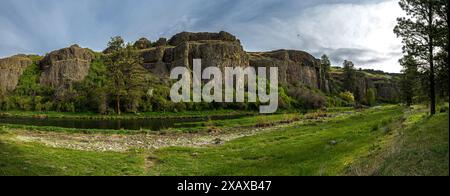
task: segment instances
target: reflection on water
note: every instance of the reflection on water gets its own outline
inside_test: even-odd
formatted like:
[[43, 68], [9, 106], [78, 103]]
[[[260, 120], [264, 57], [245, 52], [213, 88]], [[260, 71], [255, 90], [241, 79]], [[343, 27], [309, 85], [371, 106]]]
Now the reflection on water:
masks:
[[[209, 119], [215, 120], [224, 119], [230, 119], [243, 117], [245, 115], [239, 115], [235, 116], [228, 116], [196, 118], [179, 118], [157, 119], [127, 119], [107, 120], [85, 119], [81, 119], [47, 118], [43, 119], [37, 118], [0, 117], [0, 123], [13, 124], [27, 125], [40, 126], [50, 126], [67, 128], [88, 129], [108, 129], [119, 130], [123, 129], [130, 130], [142, 130], [140, 129], [148, 130], [157, 131], [168, 128], [176, 128], [193, 126], [192, 123], [195, 122], [203, 122]], [[184, 124], [185, 123], [190, 123], [190, 125]]]

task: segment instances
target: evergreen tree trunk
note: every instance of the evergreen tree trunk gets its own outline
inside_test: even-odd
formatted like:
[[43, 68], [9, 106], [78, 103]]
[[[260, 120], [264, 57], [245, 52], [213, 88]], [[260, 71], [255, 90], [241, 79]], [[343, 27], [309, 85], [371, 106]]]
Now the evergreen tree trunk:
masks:
[[435, 76], [434, 63], [433, 46], [434, 48], [433, 41], [433, 31], [432, 27], [433, 23], [433, 9], [431, 4], [428, 6], [430, 6], [428, 16], [429, 30], [428, 34], [429, 40], [428, 47], [429, 45], [429, 56], [430, 72], [430, 76], [429, 80], [430, 86], [430, 114], [432, 115], [436, 114], [436, 101], [435, 82]]
[[120, 106], [120, 97], [121, 96], [117, 95], [116, 100], [116, 104], [117, 114], [120, 115], [121, 115]]

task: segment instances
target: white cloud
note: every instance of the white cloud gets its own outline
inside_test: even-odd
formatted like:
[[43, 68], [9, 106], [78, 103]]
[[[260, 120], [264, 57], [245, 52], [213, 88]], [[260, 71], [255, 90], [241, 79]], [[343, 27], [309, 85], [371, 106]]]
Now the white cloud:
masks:
[[331, 56], [335, 65], [340, 65], [344, 59], [353, 60], [359, 67], [368, 68], [380, 69], [391, 72], [399, 72], [401, 68], [397, 61], [401, 56], [401, 40], [397, 38], [393, 31], [396, 24], [396, 18], [402, 14], [402, 12], [397, 1], [384, 1], [384, 2], [365, 4], [327, 4], [319, 5], [305, 9], [295, 16], [287, 18], [273, 18], [265, 24], [251, 25], [243, 30], [238, 30], [248, 39], [243, 42], [248, 42], [247, 47], [251, 50], [269, 50], [279, 48], [301, 49], [312, 53], [318, 55], [325, 53]]
[[76, 43], [97, 50], [102, 50], [111, 36], [121, 35], [127, 40], [132, 41], [144, 36], [154, 40], [162, 36], [168, 37], [181, 31], [218, 31], [225, 30], [237, 35], [247, 50], [258, 51], [281, 49], [297, 49], [307, 51], [318, 57], [324, 53], [328, 54], [336, 65], [340, 65], [344, 59], [354, 60], [357, 65], [393, 72], [401, 71], [397, 61], [401, 54], [401, 41], [391, 32], [395, 25], [395, 20], [402, 12], [397, 4], [397, 0], [286, 0], [282, 1], [272, 0], [262, 0], [257, 2], [252, 0], [231, 1], [225, 0], [197, 0], [179, 1], [175, 0], [153, 1], [140, 0], [132, 1], [110, 0], [100, 1], [81, 0], [77, 1], [63, 0], [41, 0], [37, 1], [3, 0], [0, 4], [0, 57], [19, 53], [37, 53], [41, 54]]

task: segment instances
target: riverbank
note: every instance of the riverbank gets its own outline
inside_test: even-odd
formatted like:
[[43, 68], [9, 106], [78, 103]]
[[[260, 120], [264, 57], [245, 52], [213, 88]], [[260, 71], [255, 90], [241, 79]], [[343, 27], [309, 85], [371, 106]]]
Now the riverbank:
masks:
[[222, 144], [228, 141], [243, 137], [255, 135], [295, 124], [301, 124], [305, 125], [319, 122], [340, 116], [357, 114], [353, 112], [347, 112], [345, 113], [310, 113], [305, 115], [297, 114], [289, 114], [262, 116], [255, 116], [236, 119], [216, 120], [211, 120], [206, 122], [189, 124], [188, 127], [155, 132], [156, 131], [143, 132], [139, 131], [125, 130], [119, 132], [112, 130], [107, 131], [101, 130], [85, 130], [69, 129], [54, 127], [32, 127], [36, 129], [25, 126], [16, 127], [12, 125], [0, 126], [2, 128], [10, 133], [8, 139], [21, 142], [38, 142], [53, 147], [81, 150], [108, 151], [124, 152], [133, 149], [155, 149], [174, 146], [197, 147]]
[[240, 116], [248, 115], [249, 116], [258, 114], [257, 112], [247, 111], [225, 110], [209, 110], [207, 111], [196, 111], [174, 112], [156, 112], [138, 113], [134, 114], [130, 113], [125, 113], [120, 115], [114, 114], [110, 114], [104, 115], [95, 113], [85, 112], [77, 112], [73, 113], [69, 112], [45, 112], [23, 111], [0, 111], [0, 117], [21, 117], [44, 118], [58, 118], [81, 119], [102, 119], [106, 120], [111, 119], [167, 119], [176, 118], [180, 119], [185, 118], [192, 118], [215, 117]]

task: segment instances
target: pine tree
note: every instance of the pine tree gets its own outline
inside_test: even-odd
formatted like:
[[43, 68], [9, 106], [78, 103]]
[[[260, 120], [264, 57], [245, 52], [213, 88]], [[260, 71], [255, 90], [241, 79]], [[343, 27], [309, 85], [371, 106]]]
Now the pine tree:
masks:
[[325, 73], [329, 73], [331, 70], [331, 63], [328, 56], [324, 54], [323, 56], [322, 54], [321, 60], [321, 64], [324, 69], [325, 69]]
[[402, 97], [408, 106], [412, 105], [413, 103], [413, 99], [416, 94], [417, 90], [419, 87], [418, 76], [419, 76], [417, 64], [412, 56], [405, 56], [404, 58], [400, 60], [401, 65], [404, 67], [403, 72], [403, 76], [402, 74], [401, 81]]
[[439, 14], [447, 2], [444, 0], [399, 0], [400, 7], [405, 11], [407, 16], [405, 17], [398, 18], [398, 24], [393, 31], [400, 37], [401, 37], [404, 45], [403, 49], [405, 54], [414, 57], [416, 61], [426, 75], [425, 76], [429, 84], [430, 112], [432, 116], [436, 113], [436, 84], [435, 76], [436, 72], [435, 63], [435, 54], [443, 49], [438, 47], [442, 40], [443, 34], [441, 29], [444, 24], [443, 19]]
[[355, 70], [353, 62], [345, 60], [343, 64], [344, 70], [344, 89], [354, 94], [356, 91], [357, 90], [355, 86], [356, 80], [356, 70]]
[[116, 112], [120, 115], [122, 106], [120, 101], [124, 100], [127, 104], [127, 111], [133, 112], [137, 112], [138, 105], [143, 92], [142, 88], [145, 70], [142, 66], [143, 60], [141, 56], [131, 44], [126, 45], [120, 44], [121, 41], [117, 37], [112, 39], [108, 45], [120, 46], [112, 50], [105, 63], [108, 65], [109, 87], [110, 93], [114, 96]]
[[322, 81], [320, 83], [320, 89], [325, 90], [323, 91], [328, 92], [330, 89], [328, 85], [329, 85], [328, 80], [330, 79], [331, 63], [327, 55], [323, 54], [321, 58], [321, 68], [320, 72]]

